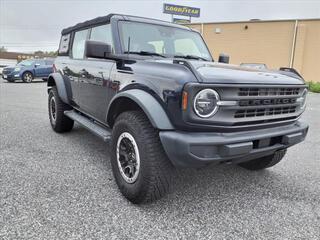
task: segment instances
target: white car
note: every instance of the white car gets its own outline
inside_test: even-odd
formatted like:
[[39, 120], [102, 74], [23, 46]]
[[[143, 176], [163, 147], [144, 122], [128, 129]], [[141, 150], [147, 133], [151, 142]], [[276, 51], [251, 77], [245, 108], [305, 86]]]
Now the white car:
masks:
[[0, 75], [2, 75], [3, 69], [8, 66], [6, 65], [0, 65]]

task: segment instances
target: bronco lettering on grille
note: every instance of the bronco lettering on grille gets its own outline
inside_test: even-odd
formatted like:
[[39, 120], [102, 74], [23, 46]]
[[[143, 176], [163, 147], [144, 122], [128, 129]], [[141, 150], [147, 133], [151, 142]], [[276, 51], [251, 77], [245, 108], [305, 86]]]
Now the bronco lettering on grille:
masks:
[[241, 100], [239, 103], [240, 106], [251, 106], [268, 105], [287, 104], [291, 104], [296, 102], [296, 99], [294, 98], [280, 98], [278, 99], [261, 99], [245, 100]]

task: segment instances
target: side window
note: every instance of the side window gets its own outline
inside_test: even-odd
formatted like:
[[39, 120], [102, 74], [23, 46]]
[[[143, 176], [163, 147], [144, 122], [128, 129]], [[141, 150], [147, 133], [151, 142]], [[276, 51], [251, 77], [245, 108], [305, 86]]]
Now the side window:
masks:
[[71, 34], [66, 34], [68, 35], [63, 35], [61, 38], [59, 46], [59, 54], [64, 54], [68, 53], [69, 49], [70, 35]]
[[45, 65], [45, 61], [43, 60], [37, 60], [35, 63], [36, 65], [43, 66]]
[[85, 40], [87, 39], [88, 30], [84, 30], [76, 32], [74, 38], [72, 48], [72, 54], [73, 58], [79, 59], [83, 59], [84, 57]]
[[49, 59], [45, 60], [45, 64], [48, 65], [53, 65], [53, 60], [47, 60]]
[[92, 40], [104, 42], [113, 46], [112, 36], [111, 31], [111, 25], [109, 24], [105, 25], [103, 25], [96, 27], [92, 28], [91, 33], [90, 40]]

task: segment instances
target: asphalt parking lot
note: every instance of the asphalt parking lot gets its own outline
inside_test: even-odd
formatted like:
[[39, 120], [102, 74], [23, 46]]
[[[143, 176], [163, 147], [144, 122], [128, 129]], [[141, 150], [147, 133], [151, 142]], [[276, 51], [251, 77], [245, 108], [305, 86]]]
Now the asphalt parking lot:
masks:
[[179, 171], [174, 185], [170, 193], [164, 198], [154, 203], [140, 206], [134, 205], [121, 196], [113, 179], [107, 148], [102, 141], [77, 124], [71, 133], [60, 135], [52, 131], [48, 121], [46, 84], [41, 81], [29, 84], [21, 83], [8, 83], [0, 80], [0, 239], [320, 239], [320, 94], [309, 94], [307, 111], [302, 119], [310, 124], [309, 134], [305, 142], [290, 149], [282, 162], [271, 169], [259, 172], [251, 172], [232, 165], [224, 165], [197, 170], [191, 169]]

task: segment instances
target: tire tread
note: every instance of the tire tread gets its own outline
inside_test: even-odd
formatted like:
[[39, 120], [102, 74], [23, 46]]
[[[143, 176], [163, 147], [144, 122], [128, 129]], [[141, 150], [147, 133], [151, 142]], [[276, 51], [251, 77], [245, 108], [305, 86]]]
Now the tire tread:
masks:
[[[131, 197], [126, 193], [125, 189], [121, 189], [124, 195], [131, 201], [135, 203], [139, 203], [150, 202], [154, 201], [160, 198], [165, 195], [168, 191], [170, 187], [172, 180], [172, 176], [174, 172], [174, 168], [164, 152], [159, 136], [159, 132], [151, 125], [149, 120], [146, 116], [142, 111], [130, 111], [120, 114], [118, 117], [115, 124], [114, 129], [117, 129], [117, 126], [124, 124], [130, 124], [133, 129], [138, 129], [140, 137], [142, 138], [145, 146], [146, 151], [147, 161], [143, 162], [148, 166], [146, 168], [149, 172], [143, 175], [144, 177], [143, 182], [143, 186], [140, 192], [137, 196]], [[117, 139], [113, 138], [113, 141], [117, 141]]]
[[72, 108], [72, 107], [62, 101], [59, 96], [57, 91], [56, 87], [54, 87], [50, 90], [49, 95], [48, 108], [50, 108], [49, 103], [50, 105], [50, 100], [51, 94], [53, 94], [55, 98], [56, 104], [56, 112], [57, 116], [56, 117], [56, 121], [55, 125], [52, 124], [51, 120], [50, 109], [49, 112], [49, 117], [51, 124], [52, 127], [55, 132], [61, 133], [71, 131], [73, 127], [74, 123], [74, 121], [66, 116], [64, 115], [64, 111], [73, 109]]

